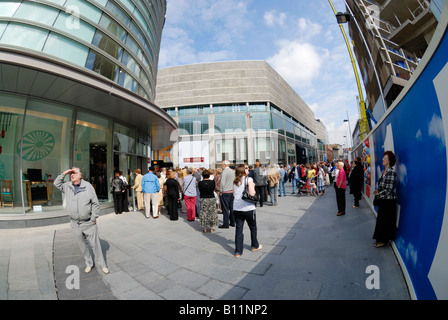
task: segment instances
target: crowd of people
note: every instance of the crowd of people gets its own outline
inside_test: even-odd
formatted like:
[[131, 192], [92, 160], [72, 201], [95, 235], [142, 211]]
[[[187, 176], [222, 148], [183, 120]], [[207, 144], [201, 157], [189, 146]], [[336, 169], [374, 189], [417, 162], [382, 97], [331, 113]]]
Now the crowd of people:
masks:
[[[243, 252], [243, 229], [245, 221], [250, 229], [251, 251], [263, 249], [257, 238], [256, 205], [262, 207], [269, 193], [271, 205], [278, 206], [278, 197], [286, 196], [285, 182], [291, 182], [294, 195], [296, 187], [300, 190], [304, 181], [314, 195], [324, 195], [326, 187], [333, 183], [335, 190], [339, 216], [345, 215], [345, 195], [348, 184], [355, 200], [352, 208], [358, 208], [362, 193], [364, 172], [360, 157], [350, 164], [339, 160], [331, 163], [324, 163], [286, 166], [280, 165], [263, 166], [257, 161], [254, 167], [240, 164], [233, 170], [228, 161], [223, 161], [221, 168], [211, 170], [194, 166], [169, 170], [163, 168], [158, 172], [151, 166], [148, 173], [142, 176], [139, 168], [135, 170], [134, 186], [130, 186], [122, 172], [116, 172], [112, 181], [110, 191], [113, 195], [115, 213], [120, 214], [129, 210], [127, 193], [130, 187], [136, 191], [138, 210], [144, 210], [146, 217], [156, 219], [160, 216], [162, 206], [166, 205], [170, 220], [175, 221], [179, 219], [178, 210], [183, 208], [182, 201], [185, 203], [187, 220], [194, 221], [198, 218], [204, 233], [212, 233], [219, 222], [218, 211], [223, 214], [223, 223], [218, 228], [235, 227], [235, 257], [239, 257]], [[86, 267], [85, 272], [89, 273], [95, 265], [89, 249], [90, 245], [95, 255], [95, 259], [104, 273], [110, 273], [101, 249], [96, 221], [100, 212], [100, 205], [94, 188], [90, 183], [82, 179], [80, 168], [74, 167], [61, 173], [54, 181], [54, 186], [66, 195], [70, 224], [85, 260]], [[378, 188], [375, 192], [374, 206], [379, 208], [373, 237], [375, 248], [384, 247], [388, 241], [394, 239], [396, 230], [396, 174], [393, 168], [396, 162], [395, 155], [390, 150], [383, 153], [383, 163], [384, 169], [378, 180]], [[66, 175], [70, 175], [70, 181], [64, 181]], [[258, 200], [251, 200], [258, 195]]]
[[[221, 168], [211, 170], [194, 166], [169, 170], [165, 168], [157, 170], [153, 167], [149, 167], [149, 172], [142, 176], [140, 169], [135, 170], [135, 179], [134, 185], [129, 187], [135, 190], [137, 201], [137, 209], [144, 212], [147, 219], [151, 218], [156, 219], [160, 216], [162, 207], [166, 207], [170, 220], [175, 221], [179, 219], [179, 210], [183, 210], [183, 202], [186, 210], [180, 213], [185, 213], [188, 221], [198, 221], [204, 233], [213, 233], [216, 226], [225, 229], [235, 226], [235, 256], [239, 257], [242, 253], [243, 243], [243, 231], [244, 221], [248, 223], [251, 233], [252, 251], [260, 250], [262, 246], [258, 243], [255, 213], [255, 204], [245, 201], [242, 196], [246, 185], [250, 196], [256, 195], [254, 179], [249, 176], [249, 168], [245, 165], [239, 165], [234, 169], [230, 168], [228, 161], [223, 161]], [[114, 205], [116, 214], [123, 212], [123, 196], [127, 191], [127, 184], [118, 171], [111, 185], [111, 192], [114, 196]], [[219, 222], [218, 213], [223, 213], [223, 223], [218, 226]]]
[[[223, 161], [220, 168], [213, 169], [199, 168], [195, 166], [171, 169], [150, 167], [148, 173], [142, 176], [139, 168], [135, 170], [134, 186], [130, 186], [120, 172], [116, 173], [111, 185], [111, 192], [114, 196], [115, 211], [116, 215], [128, 209], [126, 188], [135, 189], [137, 201], [137, 209], [145, 212], [146, 217], [156, 219], [160, 216], [162, 207], [166, 208], [170, 219], [174, 221], [178, 220], [181, 207], [189, 222], [198, 219], [205, 232], [214, 232], [214, 227], [227, 228], [236, 226], [234, 214], [234, 182], [236, 174], [236, 169], [231, 169], [229, 161]], [[257, 161], [254, 166], [247, 166], [248, 171], [247, 176], [254, 184], [255, 192], [258, 197], [257, 206], [262, 207], [267, 203], [271, 206], [277, 206], [279, 197], [286, 197], [286, 183], [292, 183], [292, 194], [306, 192], [313, 196], [320, 196], [324, 194], [326, 188], [333, 184], [337, 192], [338, 215], [345, 215], [345, 190], [348, 184], [344, 180], [351, 180], [351, 192], [354, 197], [354, 208], [358, 208], [361, 195], [363, 179], [362, 161], [358, 158], [351, 163], [339, 161], [295, 165], [263, 165]], [[223, 223], [219, 225], [218, 212], [223, 214]], [[338, 175], [339, 171], [345, 172], [345, 178]], [[185, 203], [185, 211], [182, 204]]]

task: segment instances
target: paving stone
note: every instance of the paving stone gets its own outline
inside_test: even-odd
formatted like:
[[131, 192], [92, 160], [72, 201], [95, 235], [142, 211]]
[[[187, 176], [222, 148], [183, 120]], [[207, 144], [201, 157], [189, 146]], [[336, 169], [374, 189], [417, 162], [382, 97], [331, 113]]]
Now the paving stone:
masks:
[[[111, 272], [105, 275], [96, 267], [88, 274], [84, 273], [84, 260], [68, 224], [26, 229], [2, 230], [0, 237], [0, 299], [16, 299], [107, 300], [111, 299], [138, 300], [305, 300], [335, 299], [342, 300], [395, 299], [410, 299], [402, 273], [391, 248], [375, 249], [371, 237], [376, 218], [361, 200], [361, 209], [355, 211], [349, 207], [345, 216], [336, 218], [334, 189], [329, 188], [323, 197], [298, 197], [294, 195], [279, 198], [279, 207], [266, 206], [257, 209], [258, 240], [263, 246], [262, 251], [250, 252], [250, 233], [248, 227], [244, 227], [244, 252], [240, 258], [233, 257], [235, 228], [217, 229], [214, 234], [204, 234], [198, 222], [186, 222], [186, 214], [180, 214], [180, 221], [172, 222], [164, 214], [158, 220], [146, 219], [140, 212], [118, 215], [110, 214], [101, 216], [98, 223], [102, 249]], [[367, 276], [365, 272], [367, 265], [377, 265], [381, 272], [381, 290], [368, 290], [365, 285]], [[66, 281], [71, 274], [67, 272], [67, 266], [76, 266], [79, 270], [80, 289], [68, 290]]]

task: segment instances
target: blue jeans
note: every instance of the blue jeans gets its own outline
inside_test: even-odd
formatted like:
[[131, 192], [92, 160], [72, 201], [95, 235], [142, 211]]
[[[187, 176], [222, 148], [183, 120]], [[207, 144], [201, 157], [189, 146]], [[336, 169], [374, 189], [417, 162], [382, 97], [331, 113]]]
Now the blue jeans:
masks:
[[298, 179], [294, 178], [292, 178], [292, 193], [295, 193], [295, 189]]
[[281, 196], [282, 192], [282, 188], [283, 190], [283, 196], [286, 196], [286, 193], [285, 180], [281, 179], [279, 182], [279, 196]]
[[256, 214], [255, 209], [250, 211], [234, 211], [235, 217], [236, 226], [235, 235], [235, 254], [242, 254], [243, 252], [244, 235], [243, 233], [244, 225], [245, 220], [249, 227], [251, 235], [251, 248], [258, 248], [259, 244], [257, 238]]

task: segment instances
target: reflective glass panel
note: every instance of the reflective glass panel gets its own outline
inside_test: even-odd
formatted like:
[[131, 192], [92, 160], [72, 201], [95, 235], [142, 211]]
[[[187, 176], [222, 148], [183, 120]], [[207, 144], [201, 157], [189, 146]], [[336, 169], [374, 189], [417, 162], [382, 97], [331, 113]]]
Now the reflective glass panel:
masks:
[[[215, 130], [217, 130], [217, 132], [225, 133], [227, 129], [227, 131], [233, 131], [238, 132], [236, 131], [242, 132], [246, 131], [246, 118], [244, 114], [238, 113], [234, 114], [222, 114], [216, 115], [214, 116], [214, 120]], [[213, 109], [215, 112], [214, 108]]]
[[107, 2], [106, 7], [116, 18], [127, 26], [130, 24], [130, 19], [126, 13], [125, 13], [118, 7], [110, 1]]
[[77, 42], [55, 33], [51, 33], [48, 38], [43, 49], [43, 52], [53, 55], [83, 67], [85, 65], [89, 49]]
[[135, 130], [121, 124], [115, 123], [114, 128], [114, 151], [129, 153], [135, 153], [136, 145], [135, 134]]
[[21, 1], [0, 1], [0, 16], [5, 17], [12, 17], [21, 3]]
[[126, 52], [124, 52], [123, 55], [122, 59], [122, 63], [134, 73], [134, 74], [139, 75], [140, 73], [140, 68], [136, 61]]
[[121, 60], [121, 56], [123, 52], [123, 48], [120, 46], [113, 40], [108, 36], [101, 32], [97, 30], [95, 34], [93, 39], [92, 44], [103, 50], [113, 57], [119, 60]]
[[137, 91], [137, 82], [134, 78], [124, 71], [122, 70], [120, 70], [119, 78], [118, 83], [120, 85], [127, 89], [132, 91], [135, 92]]
[[90, 69], [102, 75], [111, 80], [116, 81], [118, 80], [119, 67], [111, 61], [103, 56], [91, 50], [90, 51], [87, 60], [86, 64], [86, 68]]
[[184, 134], [182, 135], [189, 134], [189, 135], [196, 134], [204, 134], [209, 128], [208, 116], [196, 116], [194, 117], [183, 117], [179, 118], [178, 124], [180, 131], [179, 129], [180, 134]]
[[54, 8], [30, 1], [24, 1], [20, 6], [15, 13], [13, 17], [22, 18], [28, 20], [37, 22], [52, 26], [57, 16], [58, 16], [59, 10]]
[[87, 1], [83, 0], [67, 0], [67, 1], [64, 6], [85, 17], [86, 17], [96, 23], [98, 23], [102, 13], [102, 11]]
[[89, 24], [82, 20], [75, 17], [64, 12], [61, 12], [55, 22], [54, 27], [58, 29], [68, 33], [89, 43], [91, 43], [95, 32], [95, 28]]
[[41, 51], [49, 32], [45, 30], [38, 28], [30, 26], [19, 24], [14, 23], [10, 23], [5, 30], [0, 42], [5, 44], [14, 45], [31, 49]]
[[114, 20], [107, 15], [103, 14], [99, 22], [99, 25], [117, 37], [120, 41], [124, 42], [126, 40], [127, 32]]

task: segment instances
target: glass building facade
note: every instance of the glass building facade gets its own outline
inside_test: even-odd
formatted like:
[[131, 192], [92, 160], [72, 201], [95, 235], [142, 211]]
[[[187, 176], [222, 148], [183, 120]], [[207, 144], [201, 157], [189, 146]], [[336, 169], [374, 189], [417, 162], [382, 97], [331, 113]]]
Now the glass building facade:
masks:
[[[241, 103], [217, 104], [194, 106], [188, 106], [165, 108], [164, 110], [178, 122], [179, 130], [179, 141], [190, 142], [198, 140], [207, 141], [212, 145], [207, 149], [215, 151], [208, 155], [209, 159], [208, 163], [210, 167], [220, 166], [223, 160], [227, 160], [232, 164], [247, 163], [252, 164], [258, 160], [263, 164], [288, 164], [314, 162], [319, 161], [317, 152], [318, 148], [316, 133], [275, 105], [270, 102], [243, 102]], [[181, 159], [174, 163], [181, 166], [185, 164]]]
[[156, 103], [178, 122], [178, 139], [168, 153], [164, 151], [158, 153], [161, 159], [181, 167], [193, 165], [209, 168], [220, 166], [223, 160], [228, 160], [233, 166], [242, 163], [253, 165], [257, 160], [264, 165], [271, 164], [291, 165], [295, 163], [309, 163], [326, 160], [326, 151], [323, 147], [328, 139], [328, 134], [323, 123], [316, 119], [314, 113], [295, 91], [266, 61], [251, 60], [247, 61], [231, 61], [204, 63], [164, 68], [158, 71]]
[[80, 168], [84, 178], [94, 186], [100, 201], [106, 207], [111, 205], [110, 182], [115, 171], [122, 171], [133, 183], [133, 171], [139, 167], [144, 174], [153, 148], [160, 148], [171, 144], [168, 137], [177, 126], [174, 120], [154, 104], [158, 58], [161, 35], [165, 19], [166, 0], [124, 0], [120, 1], [96, 0], [62, 0], [8, 1], [0, 0], [0, 175], [2, 196], [0, 214], [21, 214], [55, 212], [65, 212], [64, 196], [54, 187], [52, 182], [58, 174], [73, 166]]
[[0, 44], [20, 47], [36, 51], [59, 58], [75, 65], [89, 69], [136, 93], [149, 100], [154, 101], [159, 46], [160, 38], [165, 16], [166, 1], [126, 0], [117, 1], [101, 0], [81, 0], [7, 1], [1, 0], [0, 5]]

